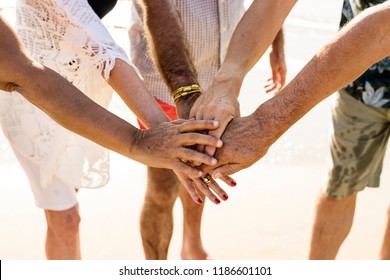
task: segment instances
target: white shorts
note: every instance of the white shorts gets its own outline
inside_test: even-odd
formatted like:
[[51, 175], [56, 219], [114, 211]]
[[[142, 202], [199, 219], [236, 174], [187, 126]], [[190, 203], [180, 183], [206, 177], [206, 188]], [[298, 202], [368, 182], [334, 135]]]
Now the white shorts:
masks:
[[38, 165], [31, 161], [27, 161], [22, 159], [24, 156], [16, 150], [14, 148], [14, 153], [25, 172], [28, 178], [30, 185], [35, 201], [37, 207], [47, 210], [63, 211], [71, 208], [77, 204], [77, 199], [75, 186], [72, 186], [66, 183], [61, 180], [56, 176], [53, 177], [50, 183], [49, 183], [44, 187], [40, 184], [39, 169]]

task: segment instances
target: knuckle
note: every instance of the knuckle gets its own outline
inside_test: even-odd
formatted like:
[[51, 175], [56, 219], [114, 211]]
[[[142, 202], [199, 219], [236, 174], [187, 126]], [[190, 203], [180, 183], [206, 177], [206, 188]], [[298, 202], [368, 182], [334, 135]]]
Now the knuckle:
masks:
[[10, 82], [9, 82], [5, 84], [4, 90], [8, 92], [10, 92], [17, 91], [17, 90], [19, 87], [16, 83]]

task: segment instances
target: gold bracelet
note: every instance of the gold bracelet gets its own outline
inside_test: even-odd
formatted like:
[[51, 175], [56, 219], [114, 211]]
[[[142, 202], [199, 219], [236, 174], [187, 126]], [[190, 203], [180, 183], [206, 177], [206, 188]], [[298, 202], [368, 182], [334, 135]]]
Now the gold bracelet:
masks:
[[175, 101], [180, 98], [195, 93], [201, 93], [202, 95], [202, 91], [199, 85], [195, 84], [192, 84], [192, 85], [181, 87], [172, 92], [171, 95], [173, 99], [173, 101]]

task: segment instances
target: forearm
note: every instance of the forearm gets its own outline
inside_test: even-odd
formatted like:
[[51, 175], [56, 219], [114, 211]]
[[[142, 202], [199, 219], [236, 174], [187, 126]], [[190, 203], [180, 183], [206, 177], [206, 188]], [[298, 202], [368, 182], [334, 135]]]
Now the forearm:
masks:
[[146, 127], [152, 127], [162, 122], [169, 120], [165, 114], [158, 105], [155, 99], [148, 91], [142, 80], [138, 76], [135, 70], [127, 63], [121, 59], [117, 59], [114, 68], [111, 70], [108, 82], [112, 87], [120, 96], [121, 98], [130, 109]]
[[135, 137], [138, 130], [133, 126], [105, 109], [94, 102], [67, 81], [61, 76], [49, 69], [38, 65], [33, 65], [26, 73], [23, 80], [16, 82], [17, 86], [15, 89], [27, 99], [46, 113], [55, 121], [66, 128], [107, 148], [133, 159], [133, 152]]
[[274, 39], [271, 46], [273, 52], [278, 55], [283, 55], [284, 57], [284, 37], [283, 28], [281, 28]]
[[205, 135], [192, 132], [200, 130], [214, 129], [219, 125], [213, 121], [178, 121], [174, 123], [165, 122], [157, 127], [147, 130], [139, 130], [95, 103], [60, 75], [36, 62], [28, 55], [23, 45], [17, 37], [10, 26], [3, 21], [0, 16], [0, 38], [4, 39], [0, 45], [0, 89], [11, 92], [17, 91], [64, 127], [105, 147], [149, 166], [161, 168], [169, 168], [186, 173], [194, 177], [203, 175], [198, 169], [188, 166], [180, 160], [200, 162], [209, 165], [214, 163], [215, 159], [185, 147], [199, 144], [220, 147], [222, 143], [218, 139]]
[[282, 92], [259, 107], [254, 114], [260, 125], [263, 119], [271, 123], [270, 127], [274, 131], [270, 132], [276, 137], [271, 137], [270, 142], [274, 141], [297, 121], [317, 104], [337, 90], [344, 86], [358, 77], [373, 64], [382, 59], [390, 54], [390, 2], [376, 7], [368, 9], [357, 17], [342, 30], [337, 35], [330, 43], [323, 47]]
[[0, 89], [8, 91], [17, 91], [27, 99], [45, 112], [54, 120], [66, 128], [99, 144], [133, 159], [135, 138], [138, 130], [127, 122], [119, 118], [94, 102], [81, 92], [64, 78], [55, 72], [37, 63], [28, 55], [27, 51], [10, 26], [0, 17], [0, 38], [4, 38], [0, 46]]
[[172, 0], [164, 0], [160, 1], [150, 0], [142, 0], [144, 11], [144, 20], [146, 24], [148, 40], [153, 58], [170, 90], [172, 91], [179, 87], [197, 83], [196, 72], [191, 60], [189, 51], [183, 29], [180, 21], [180, 17]]
[[236, 28], [230, 41], [226, 57], [217, 75], [217, 79], [221, 81], [231, 80], [240, 87], [245, 76], [248, 72], [257, 62], [269, 47], [280, 30], [285, 19], [297, 0], [255, 0], [251, 5], [242, 18]]
[[[146, 31], [152, 57], [159, 70], [161, 75], [171, 92], [181, 87], [194, 84], [198, 84], [196, 70], [192, 63], [188, 45], [176, 6], [171, 0], [156, 1], [154, 0], [142, 0], [144, 11], [144, 19], [147, 29]], [[200, 94], [197, 93], [177, 99], [175, 102], [178, 112], [179, 117], [184, 118], [188, 118], [190, 109]]]

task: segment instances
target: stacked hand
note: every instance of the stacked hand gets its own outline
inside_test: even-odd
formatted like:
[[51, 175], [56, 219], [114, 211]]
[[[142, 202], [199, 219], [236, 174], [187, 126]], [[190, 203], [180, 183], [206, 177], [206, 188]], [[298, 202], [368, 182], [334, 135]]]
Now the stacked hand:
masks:
[[[183, 102], [182, 106], [177, 103], [178, 113], [185, 116], [190, 109], [189, 117], [198, 120], [213, 120], [218, 121], [219, 126], [213, 129], [208, 129], [208, 135], [216, 137], [218, 140], [222, 138], [224, 143], [223, 147], [207, 145], [197, 145], [196, 151], [218, 158], [218, 163], [211, 165], [204, 164], [201, 168], [206, 175], [199, 178], [190, 178], [182, 174], [178, 176], [182, 181], [195, 202], [200, 203], [201, 201], [197, 190], [199, 190], [215, 203], [219, 204], [219, 201], [212, 191], [213, 191], [223, 200], [227, 200], [227, 195], [212, 177], [219, 178], [230, 186], [235, 186], [236, 183], [229, 175], [249, 166], [265, 155], [268, 149], [267, 139], [263, 138], [263, 142], [264, 146], [257, 146], [259, 139], [254, 134], [259, 131], [260, 124], [257, 124], [253, 116], [240, 118], [239, 102], [237, 98], [239, 89], [241, 85], [231, 80], [223, 81], [214, 80], [207, 92], [198, 97], [191, 107], [191, 102]], [[279, 55], [275, 52], [270, 52], [270, 61], [273, 74], [265, 88], [267, 92], [277, 92], [284, 86], [286, 74], [286, 67], [284, 57]], [[197, 161], [195, 166], [199, 166], [201, 162]]]
[[[238, 97], [242, 81], [239, 79], [224, 79], [222, 74], [219, 78], [215, 78], [205, 94], [192, 96], [185, 100], [179, 100], [176, 104], [178, 115], [183, 118], [194, 118], [197, 120], [213, 120], [218, 122], [218, 126], [208, 130], [208, 135], [220, 140], [222, 136], [224, 144], [223, 147], [198, 143], [197, 142], [196, 151], [214, 158], [214, 156], [218, 159], [218, 163], [212, 161], [211, 164], [200, 160], [193, 160], [191, 168], [204, 164], [200, 167], [204, 172], [196, 178], [195, 173], [176, 172], [194, 201], [198, 203], [202, 202], [198, 192], [199, 191], [206, 195], [210, 200], [217, 204], [221, 201], [217, 197], [225, 201], [228, 197], [226, 193], [213, 178], [219, 178], [231, 187], [237, 184], [229, 175], [249, 166], [265, 155], [269, 147], [268, 143], [273, 141], [262, 138], [264, 146], [257, 146], [258, 142], [258, 137], [254, 135], [259, 129], [260, 124], [257, 124], [253, 116], [244, 118], [240, 118], [240, 113]], [[286, 65], [282, 45], [276, 44], [270, 53], [270, 63], [273, 77], [269, 78], [265, 86], [266, 92], [272, 92], [277, 93], [283, 88], [286, 78]]]

